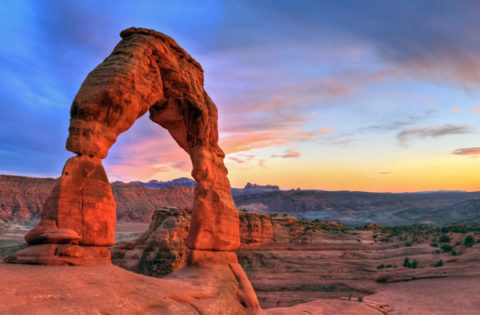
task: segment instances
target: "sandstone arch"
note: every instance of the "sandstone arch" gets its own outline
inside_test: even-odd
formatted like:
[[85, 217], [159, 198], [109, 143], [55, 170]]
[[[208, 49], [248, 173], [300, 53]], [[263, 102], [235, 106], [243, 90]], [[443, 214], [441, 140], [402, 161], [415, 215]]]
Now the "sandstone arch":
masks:
[[16, 256], [16, 262], [31, 262], [47, 264], [83, 264], [108, 263], [110, 259], [105, 247], [114, 244], [115, 203], [101, 159], [105, 158], [118, 135], [129, 129], [138, 118], [149, 111], [151, 120], [167, 129], [174, 139], [190, 156], [193, 167], [192, 175], [196, 181], [191, 229], [186, 244], [192, 251], [191, 261], [214, 260], [237, 261], [234, 252], [240, 245], [238, 214], [232, 198], [226, 168], [223, 162], [224, 154], [218, 145], [217, 108], [203, 88], [203, 71], [200, 65], [171, 38], [161, 33], [145, 29], [129, 28], [121, 33], [122, 39], [110, 55], [87, 76], [72, 104], [69, 132], [66, 149], [78, 155], [67, 160], [61, 176], [45, 204], [40, 223], [27, 234], [26, 239], [31, 246], [26, 254]]

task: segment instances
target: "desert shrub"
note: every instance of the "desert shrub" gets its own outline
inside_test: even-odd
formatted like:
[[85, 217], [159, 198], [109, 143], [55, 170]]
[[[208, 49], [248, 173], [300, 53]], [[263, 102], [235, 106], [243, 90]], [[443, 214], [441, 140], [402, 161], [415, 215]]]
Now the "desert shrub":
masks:
[[406, 241], [405, 246], [409, 247], [412, 246], [412, 242], [407, 242]]
[[278, 213], [275, 213], [270, 216], [272, 217], [277, 217], [278, 215]]
[[460, 240], [459, 242], [458, 240], [455, 244], [455, 246], [457, 246], [461, 244]]
[[447, 245], [442, 245], [442, 247], [441, 248], [443, 252], [451, 252], [453, 250], [453, 246], [446, 244]]
[[442, 234], [439, 239], [439, 242], [444, 243], [449, 243], [451, 239], [450, 238], [448, 235], [444, 234]]
[[243, 208], [239, 210], [242, 212], [248, 212], [248, 210]]
[[443, 260], [441, 260], [437, 261], [434, 265], [434, 267], [440, 267], [444, 265]]
[[377, 265], [377, 270], [381, 270], [382, 269], [386, 267], [384, 266], [386, 265], [382, 264], [378, 266]]
[[429, 245], [432, 247], [438, 247], [438, 243], [434, 242], [433, 242]]
[[464, 242], [465, 246], [470, 247], [474, 246], [475, 240], [472, 235], [468, 235], [464, 240]]
[[358, 297], [358, 302], [363, 302], [363, 297]]
[[403, 266], [407, 268], [417, 268], [418, 266], [418, 262], [415, 258], [411, 263], [408, 257], [407, 256], [404, 260]]

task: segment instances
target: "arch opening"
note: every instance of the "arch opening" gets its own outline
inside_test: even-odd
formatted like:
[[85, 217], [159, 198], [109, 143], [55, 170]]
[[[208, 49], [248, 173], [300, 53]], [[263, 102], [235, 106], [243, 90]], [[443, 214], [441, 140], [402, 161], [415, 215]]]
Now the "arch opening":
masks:
[[171, 38], [161, 33], [141, 28], [130, 28], [121, 33], [122, 39], [109, 56], [89, 74], [81, 86], [72, 104], [69, 134], [65, 148], [77, 155], [67, 160], [59, 180], [45, 203], [40, 223], [25, 236], [29, 246], [24, 254], [16, 255], [17, 262], [49, 264], [94, 264], [111, 263], [107, 247], [115, 243], [114, 235], [116, 208], [111, 189], [102, 161], [120, 134], [128, 130], [137, 119], [148, 112], [150, 120], [166, 129], [179, 146], [189, 154], [193, 166], [192, 176], [197, 182], [194, 194], [192, 221], [186, 244], [192, 251], [191, 260], [198, 261], [216, 259], [236, 262], [236, 255], [232, 252], [240, 246], [238, 214], [230, 192], [230, 185], [223, 160], [225, 155], [218, 144], [218, 117], [217, 108], [204, 89], [203, 71], [200, 65]]

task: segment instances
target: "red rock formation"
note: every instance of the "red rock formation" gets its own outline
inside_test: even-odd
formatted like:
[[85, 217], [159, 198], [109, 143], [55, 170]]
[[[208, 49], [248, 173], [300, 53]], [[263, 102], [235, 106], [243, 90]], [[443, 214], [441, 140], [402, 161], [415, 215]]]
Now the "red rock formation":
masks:
[[[26, 235], [25, 239], [31, 245], [8, 259], [9, 262], [47, 264], [108, 264], [109, 260], [103, 254], [105, 247], [114, 243], [115, 203], [101, 160], [106, 157], [110, 148], [121, 133], [129, 129], [137, 119], [149, 111], [151, 120], [168, 130], [177, 143], [189, 154], [193, 165], [192, 175], [196, 182], [192, 218], [188, 236], [185, 243], [191, 250], [188, 257], [188, 264], [198, 267], [216, 265], [229, 266], [230, 276], [237, 280], [239, 300], [249, 309], [259, 309], [259, 304], [254, 291], [240, 265], [234, 252], [240, 246], [239, 220], [223, 160], [225, 155], [218, 145], [217, 108], [203, 88], [203, 71], [200, 65], [172, 39], [161, 33], [145, 29], [129, 28], [121, 33], [122, 40], [108, 57], [88, 75], [72, 103], [70, 126], [66, 149], [78, 155], [67, 161], [60, 178], [45, 204], [40, 223]], [[65, 245], [52, 244], [52, 235], [62, 235], [61, 240]], [[62, 233], [54, 232], [62, 228]]]
[[[171, 39], [163, 34], [151, 30], [131, 28], [120, 33], [123, 39], [115, 48], [111, 55], [88, 75], [76, 96], [71, 107], [71, 118], [66, 148], [79, 155], [67, 161], [61, 176], [45, 204], [41, 222], [27, 234], [26, 239], [29, 244], [49, 243], [46, 232], [60, 228], [74, 231], [80, 236], [79, 245], [106, 246], [114, 244], [115, 203], [101, 160], [106, 157], [117, 136], [131, 127], [135, 121], [149, 110], [151, 120], [166, 128], [178, 144], [190, 155], [193, 166], [192, 175], [197, 183], [194, 196], [192, 223], [186, 243], [193, 250], [214, 250], [214, 253], [204, 254], [192, 252], [191, 257], [215, 257], [223, 262], [221, 251], [234, 251], [240, 246], [238, 215], [232, 198], [226, 169], [223, 163], [224, 154], [218, 145], [217, 109], [203, 88], [203, 71], [200, 65]], [[28, 248], [18, 255], [28, 255]]]

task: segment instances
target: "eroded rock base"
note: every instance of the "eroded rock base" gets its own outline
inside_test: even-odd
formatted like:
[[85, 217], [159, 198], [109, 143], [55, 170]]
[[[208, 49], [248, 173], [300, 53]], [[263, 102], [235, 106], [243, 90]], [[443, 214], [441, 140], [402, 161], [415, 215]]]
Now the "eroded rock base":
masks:
[[111, 259], [110, 252], [107, 247], [93, 246], [82, 246], [71, 244], [45, 244], [41, 245], [31, 246], [17, 252], [13, 255], [6, 258], [5, 262], [9, 263], [20, 264], [52, 265], [63, 266], [69, 265], [72, 266], [104, 266], [111, 265]]

